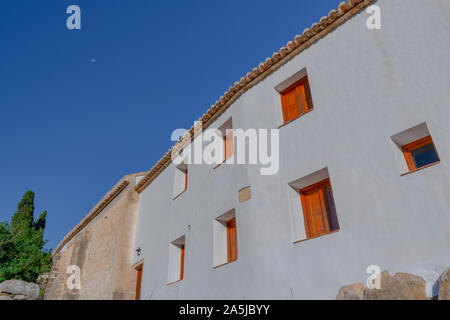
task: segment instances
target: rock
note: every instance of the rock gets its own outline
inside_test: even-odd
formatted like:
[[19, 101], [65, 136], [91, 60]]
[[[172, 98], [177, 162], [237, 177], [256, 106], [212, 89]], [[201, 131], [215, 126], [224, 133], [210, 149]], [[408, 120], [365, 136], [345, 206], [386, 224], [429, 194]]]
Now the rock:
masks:
[[0, 293], [6, 293], [12, 295], [23, 295], [31, 299], [39, 299], [40, 289], [38, 285], [34, 283], [29, 283], [24, 281], [18, 280], [8, 280], [0, 283]]
[[398, 273], [393, 276], [386, 271], [384, 271], [380, 274], [381, 278], [381, 289], [365, 289], [364, 296], [365, 300], [427, 300], [431, 299], [427, 296], [425, 288], [427, 282], [421, 277], [406, 273]]
[[15, 296], [14, 296], [13, 300], [26, 300], [27, 298], [26, 296], [22, 295], [17, 295]]
[[444, 271], [444, 272], [439, 279], [439, 289], [438, 300], [450, 300], [450, 268], [449, 268]]
[[345, 286], [340, 289], [336, 298], [336, 300], [363, 300], [364, 298], [364, 285], [360, 283], [356, 283], [358, 284], [353, 284]]
[[[427, 282], [421, 277], [406, 273], [398, 273], [393, 276], [387, 271], [383, 271], [380, 275], [380, 289], [370, 289], [366, 288], [361, 284], [353, 284], [341, 288], [336, 298], [338, 300], [430, 300], [426, 293], [425, 287]], [[440, 297], [442, 292], [442, 297], [447, 297], [449, 300], [450, 292], [450, 268], [445, 271], [439, 280], [440, 288]]]
[[0, 295], [0, 301], [13, 300], [12, 298], [8, 296], [4, 296]]

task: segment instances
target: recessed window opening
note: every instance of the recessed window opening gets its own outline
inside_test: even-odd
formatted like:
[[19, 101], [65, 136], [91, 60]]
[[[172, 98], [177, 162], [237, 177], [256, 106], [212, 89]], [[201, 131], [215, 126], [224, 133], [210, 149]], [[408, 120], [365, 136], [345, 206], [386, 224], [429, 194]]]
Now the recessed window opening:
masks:
[[293, 75], [275, 88], [280, 94], [284, 124], [294, 120], [313, 109], [313, 104], [311, 92], [307, 73], [305, 68]]
[[224, 156], [223, 161], [224, 162], [230, 158], [234, 155], [234, 138], [233, 127], [232, 118], [230, 118], [219, 128], [217, 129], [218, 133], [217, 133], [223, 140], [223, 152]]
[[235, 262], [238, 258], [238, 247], [237, 224], [236, 214], [234, 209], [233, 209], [214, 219], [213, 227], [214, 241], [214, 260], [213, 264], [214, 268], [222, 266], [229, 263]]
[[185, 241], [185, 236], [183, 236], [169, 244], [169, 255], [168, 278], [168, 284], [171, 284], [180, 281], [184, 279], [185, 271], [185, 250], [186, 246]]
[[188, 165], [184, 162], [183, 162], [175, 167], [174, 182], [173, 199], [177, 198], [180, 194], [187, 190], [188, 186]]
[[426, 123], [422, 123], [411, 128], [391, 136], [391, 138], [394, 144], [395, 159], [402, 175], [417, 171], [424, 168], [440, 163], [440, 158], [431, 134]]

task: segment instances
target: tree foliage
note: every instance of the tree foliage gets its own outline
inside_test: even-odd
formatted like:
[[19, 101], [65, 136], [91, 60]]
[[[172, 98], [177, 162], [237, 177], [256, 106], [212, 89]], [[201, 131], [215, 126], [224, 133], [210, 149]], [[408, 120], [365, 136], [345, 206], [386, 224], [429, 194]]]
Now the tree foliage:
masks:
[[27, 191], [18, 205], [17, 211], [12, 217], [10, 223], [6, 222], [0, 223], [0, 282], [12, 279], [22, 280], [30, 282], [35, 282], [39, 274], [49, 271], [50, 267], [50, 252], [43, 249], [46, 242], [43, 238], [47, 212], [45, 211], [34, 221], [34, 193], [31, 191]]

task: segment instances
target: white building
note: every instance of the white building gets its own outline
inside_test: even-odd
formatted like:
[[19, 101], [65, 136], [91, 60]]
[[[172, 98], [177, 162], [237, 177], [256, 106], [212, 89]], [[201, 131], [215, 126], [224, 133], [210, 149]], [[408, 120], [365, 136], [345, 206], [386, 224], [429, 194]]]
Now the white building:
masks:
[[[279, 169], [276, 175], [260, 175], [260, 165], [174, 165], [168, 152], [135, 189], [140, 193], [133, 262], [137, 268], [143, 263], [141, 299], [334, 299], [341, 286], [367, 280], [367, 266], [374, 265], [390, 272], [409, 272], [425, 277], [429, 296], [433, 295], [433, 285], [444, 269], [450, 265], [450, 1], [445, 0], [352, 0], [340, 5], [339, 10], [334, 11], [235, 84], [203, 118], [204, 128], [279, 129]], [[381, 10], [381, 30], [367, 28], [367, 20], [372, 17], [365, 9], [375, 3]], [[328, 178], [331, 187], [306, 188]], [[235, 225], [229, 223], [235, 217]]]

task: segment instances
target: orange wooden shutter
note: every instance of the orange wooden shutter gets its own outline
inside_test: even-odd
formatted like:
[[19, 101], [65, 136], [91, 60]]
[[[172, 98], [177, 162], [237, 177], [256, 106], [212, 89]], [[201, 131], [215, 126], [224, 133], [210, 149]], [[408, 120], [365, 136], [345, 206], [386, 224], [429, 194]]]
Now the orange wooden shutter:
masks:
[[285, 123], [293, 120], [305, 113], [312, 108], [312, 100], [310, 92], [309, 85], [307, 77], [305, 77], [282, 92], [281, 91], [281, 96], [283, 113], [284, 121]]
[[137, 269], [137, 274], [136, 291], [135, 300], [140, 300], [141, 298], [141, 287], [142, 277], [143, 269], [141, 268], [139, 269]]
[[232, 156], [233, 156], [234, 152], [234, 144], [233, 133], [231, 130], [230, 132], [226, 134], [224, 138], [225, 152], [225, 160], [226, 160]]
[[228, 262], [231, 262], [236, 261], [238, 256], [237, 239], [236, 219], [234, 218], [227, 222], [228, 248]]
[[328, 180], [326, 183], [322, 182], [305, 190], [300, 193], [303, 207], [304, 211], [306, 229], [308, 237], [313, 237], [321, 235], [327, 233], [331, 231], [330, 225], [330, 221], [327, 210], [326, 201], [325, 187], [329, 185]]
[[180, 280], [183, 280], [184, 278], [184, 265], [185, 251], [185, 247], [184, 243], [181, 247], [181, 254], [180, 271]]
[[283, 96], [284, 102], [284, 106], [285, 122], [291, 121], [299, 116], [300, 116], [300, 112], [299, 105], [301, 101], [299, 98], [298, 90], [295, 87], [294, 89], [290, 91], [285, 93]]
[[188, 169], [186, 169], [185, 174], [185, 191], [187, 189], [188, 183]]
[[305, 194], [306, 206], [308, 214], [308, 220], [309, 232], [311, 237], [319, 235], [328, 232], [328, 224], [325, 218], [325, 214], [324, 214], [326, 210], [323, 199], [323, 192], [321, 189], [312, 192], [308, 194]]

